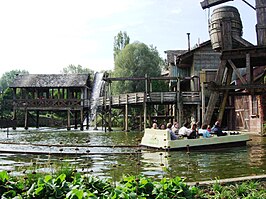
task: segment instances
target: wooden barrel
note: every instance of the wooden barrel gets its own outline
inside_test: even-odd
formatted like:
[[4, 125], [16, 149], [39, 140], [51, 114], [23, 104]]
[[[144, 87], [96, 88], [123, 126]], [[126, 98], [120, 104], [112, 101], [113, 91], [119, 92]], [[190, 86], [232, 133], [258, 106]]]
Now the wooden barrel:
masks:
[[259, 46], [266, 45], [266, 0], [256, 0], [256, 5], [257, 23], [256, 27], [257, 35], [257, 43]]
[[[232, 40], [232, 36], [236, 35], [238, 36], [242, 36], [242, 24], [238, 10], [234, 7], [230, 6], [224, 6], [213, 10], [213, 11], [209, 25], [209, 32], [212, 45], [213, 49], [218, 50], [223, 49], [224, 46], [228, 46], [225, 42], [230, 42], [230, 39]], [[231, 34], [226, 38], [229, 38], [228, 40], [224, 40], [222, 37], [223, 34]]]

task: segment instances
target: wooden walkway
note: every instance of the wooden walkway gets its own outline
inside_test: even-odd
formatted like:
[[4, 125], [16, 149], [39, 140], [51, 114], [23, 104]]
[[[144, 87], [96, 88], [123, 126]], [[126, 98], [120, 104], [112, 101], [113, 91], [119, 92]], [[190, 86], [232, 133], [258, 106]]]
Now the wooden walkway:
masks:
[[184, 104], [201, 104], [201, 96], [200, 92], [152, 92], [148, 93], [145, 97], [145, 92], [139, 92], [137, 93], [130, 93], [107, 97], [100, 97], [98, 100], [97, 105], [100, 106], [108, 106], [117, 107], [122, 106], [127, 104], [138, 105], [142, 104], [146, 102], [148, 104], [174, 104], [182, 102]]

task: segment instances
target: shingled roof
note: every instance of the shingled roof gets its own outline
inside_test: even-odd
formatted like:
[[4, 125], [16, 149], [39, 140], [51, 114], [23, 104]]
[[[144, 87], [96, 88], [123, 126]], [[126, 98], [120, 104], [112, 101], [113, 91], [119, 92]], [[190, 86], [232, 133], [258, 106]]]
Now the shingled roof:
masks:
[[86, 86], [88, 81], [89, 81], [89, 75], [87, 74], [29, 74], [25, 75], [17, 75], [13, 82], [9, 87], [12, 88], [37, 88], [41, 87], [52, 88], [60, 88], [65, 87], [63, 88], [72, 87], [78, 87], [76, 88], [84, 87]]

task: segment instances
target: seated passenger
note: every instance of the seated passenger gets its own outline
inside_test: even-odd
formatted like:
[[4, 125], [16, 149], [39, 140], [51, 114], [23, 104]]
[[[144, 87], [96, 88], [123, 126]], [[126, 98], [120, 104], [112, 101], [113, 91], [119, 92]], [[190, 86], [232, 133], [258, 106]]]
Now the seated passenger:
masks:
[[165, 124], [161, 124], [160, 127], [161, 131], [162, 130], [166, 129]]
[[189, 123], [187, 122], [186, 121], [180, 129], [179, 128], [178, 135], [182, 136], [186, 136], [186, 137], [190, 135], [192, 131], [192, 130], [188, 128]]
[[178, 134], [178, 122], [174, 122], [173, 126], [172, 127], [172, 131], [176, 134]]
[[228, 133], [222, 132], [222, 129], [220, 127], [220, 122], [218, 121], [216, 121], [214, 126], [212, 127], [211, 131], [215, 134], [217, 134], [217, 136], [226, 136], [227, 134]]
[[200, 130], [199, 128], [199, 134], [203, 136], [203, 138], [208, 138], [212, 136], [208, 130], [207, 129], [207, 124], [203, 124], [201, 128]]
[[175, 136], [175, 132], [174, 134], [171, 128], [172, 126], [171, 122], [170, 124], [169, 122], [167, 125], [167, 132], [171, 133], [170, 134], [171, 140], [175, 140], [179, 138], [178, 137], [176, 134]]
[[189, 140], [190, 139], [196, 139], [198, 137], [197, 126], [194, 122], [191, 126], [191, 133], [187, 136]]
[[152, 128], [153, 129], [158, 129], [157, 124], [158, 123], [153, 123]]

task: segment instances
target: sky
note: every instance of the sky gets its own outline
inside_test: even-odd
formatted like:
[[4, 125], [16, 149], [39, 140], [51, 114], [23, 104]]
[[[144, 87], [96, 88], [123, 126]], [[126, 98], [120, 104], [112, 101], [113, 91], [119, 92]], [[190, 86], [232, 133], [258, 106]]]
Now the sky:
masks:
[[[164, 51], [169, 50], [188, 49], [187, 33], [190, 33], [191, 48], [196, 44], [209, 40], [208, 27], [208, 20], [213, 10], [221, 5], [205, 10], [202, 9], [200, 5], [201, 0], [83, 0], [0, 0], [0, 77], [6, 72], [13, 70], [26, 70], [31, 74], [57, 74], [61, 72], [63, 68], [71, 64], [76, 65], [80, 65], [84, 68], [89, 68], [94, 71], [110, 70], [114, 69], [113, 52], [114, 37], [121, 31], [126, 31], [130, 39], [130, 43], [137, 41], [157, 47], [161, 57], [165, 60], [166, 56]], [[241, 15], [243, 26], [243, 37], [252, 43], [256, 45], [256, 35], [255, 31], [256, 19], [256, 12], [241, 0], [236, 0], [222, 5], [231, 5], [237, 7]], [[247, 0], [250, 4], [255, 5], [255, 0]]]

